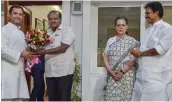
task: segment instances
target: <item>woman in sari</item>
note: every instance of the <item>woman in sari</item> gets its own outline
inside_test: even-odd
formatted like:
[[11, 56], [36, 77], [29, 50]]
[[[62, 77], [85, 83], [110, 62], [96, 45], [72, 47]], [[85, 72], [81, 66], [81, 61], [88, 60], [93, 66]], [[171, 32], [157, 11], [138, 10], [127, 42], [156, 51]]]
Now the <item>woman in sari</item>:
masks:
[[107, 43], [106, 46], [105, 50], [103, 54], [104, 61], [106, 70], [107, 70], [108, 74], [107, 80], [107, 84], [105, 87], [105, 101], [131, 101], [132, 96], [132, 92], [135, 79], [135, 75], [136, 69], [134, 65], [135, 65], [135, 60], [136, 58], [128, 52], [132, 49], [139, 46], [139, 42], [137, 41], [133, 38], [127, 35], [126, 35], [128, 27], [128, 21], [126, 17], [125, 17], [120, 16], [116, 18], [115, 23], [115, 27], [117, 34], [116, 36], [110, 38]]

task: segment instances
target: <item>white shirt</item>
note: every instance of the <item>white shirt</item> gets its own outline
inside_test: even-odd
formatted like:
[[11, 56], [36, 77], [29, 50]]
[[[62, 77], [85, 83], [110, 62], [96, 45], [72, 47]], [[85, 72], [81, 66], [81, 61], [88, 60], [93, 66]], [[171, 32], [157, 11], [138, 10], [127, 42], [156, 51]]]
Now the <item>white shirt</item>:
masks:
[[2, 88], [1, 95], [2, 99], [22, 98], [29, 98], [29, 93], [24, 71], [24, 62], [23, 58], [20, 57], [21, 52], [25, 50], [26, 48], [26, 43], [24, 39], [24, 34], [17, 26], [12, 23], [9, 22], [8, 24], [3, 27], [2, 26], [1, 37], [2, 37], [1, 40], [1, 82]]
[[48, 77], [58, 77], [65, 76], [71, 74], [75, 73], [74, 72], [75, 63], [74, 60], [74, 44], [75, 36], [71, 28], [66, 26], [60, 25], [54, 33], [50, 28], [47, 32], [49, 36], [50, 34], [50, 37], [54, 39], [54, 42], [48, 46], [48, 50], [50, 48], [54, 48], [60, 46], [61, 44], [61, 42], [66, 44], [70, 45], [70, 46], [65, 53], [57, 54], [45, 55], [45, 76]]
[[155, 56], [145, 56], [141, 58], [140, 57], [139, 66], [142, 68], [151, 71], [155, 72], [159, 72], [164, 70], [171, 69], [172, 71], [172, 65], [170, 63], [172, 56], [172, 26], [162, 20], [160, 20], [147, 29], [145, 31], [141, 40], [141, 48], [140, 46], [141, 51], [149, 50], [150, 49], [155, 48], [159, 55]]

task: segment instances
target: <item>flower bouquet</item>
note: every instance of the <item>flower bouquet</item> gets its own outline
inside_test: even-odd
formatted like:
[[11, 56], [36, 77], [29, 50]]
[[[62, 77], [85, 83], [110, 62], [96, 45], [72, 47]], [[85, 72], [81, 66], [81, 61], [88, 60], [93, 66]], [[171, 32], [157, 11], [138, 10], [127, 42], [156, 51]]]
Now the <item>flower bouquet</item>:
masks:
[[[29, 32], [28, 30], [25, 36], [25, 38], [27, 45], [27, 50], [34, 52], [38, 51], [45, 48], [45, 46], [52, 43], [53, 41], [47, 33], [43, 31], [40, 31], [37, 27], [36, 29], [32, 30], [34, 29], [30, 29]], [[39, 58], [37, 57], [34, 58], [30, 60], [27, 60], [26, 62], [26, 66], [25, 71], [30, 72], [31, 72], [31, 69], [34, 64], [38, 64], [39, 62]]]

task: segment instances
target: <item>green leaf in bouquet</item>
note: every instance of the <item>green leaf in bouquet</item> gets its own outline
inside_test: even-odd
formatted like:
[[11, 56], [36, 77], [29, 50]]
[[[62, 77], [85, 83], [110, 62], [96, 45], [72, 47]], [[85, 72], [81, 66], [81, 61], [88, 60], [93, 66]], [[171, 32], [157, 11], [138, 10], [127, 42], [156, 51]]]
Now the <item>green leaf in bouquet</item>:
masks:
[[35, 44], [35, 41], [33, 41], [31, 42]]
[[35, 41], [37, 38], [35, 37], [31, 40]]
[[40, 40], [44, 40], [44, 38], [40, 37], [39, 38]]

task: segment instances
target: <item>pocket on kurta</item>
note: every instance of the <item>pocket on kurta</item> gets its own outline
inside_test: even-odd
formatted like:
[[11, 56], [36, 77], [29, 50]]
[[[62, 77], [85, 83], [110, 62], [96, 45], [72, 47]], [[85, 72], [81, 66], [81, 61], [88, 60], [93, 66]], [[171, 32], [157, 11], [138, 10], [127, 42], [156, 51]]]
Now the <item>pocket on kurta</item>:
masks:
[[147, 47], [150, 48], [154, 48], [156, 44], [157, 45], [159, 41], [160, 40], [156, 37], [152, 37], [148, 40], [147, 45]]

